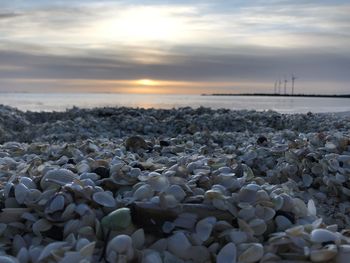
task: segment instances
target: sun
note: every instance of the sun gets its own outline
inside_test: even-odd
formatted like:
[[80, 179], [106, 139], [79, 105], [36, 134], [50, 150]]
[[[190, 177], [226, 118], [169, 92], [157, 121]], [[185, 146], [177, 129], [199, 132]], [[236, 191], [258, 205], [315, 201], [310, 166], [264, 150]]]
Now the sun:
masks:
[[150, 79], [141, 79], [137, 81], [137, 84], [144, 86], [156, 86], [159, 84], [155, 81]]

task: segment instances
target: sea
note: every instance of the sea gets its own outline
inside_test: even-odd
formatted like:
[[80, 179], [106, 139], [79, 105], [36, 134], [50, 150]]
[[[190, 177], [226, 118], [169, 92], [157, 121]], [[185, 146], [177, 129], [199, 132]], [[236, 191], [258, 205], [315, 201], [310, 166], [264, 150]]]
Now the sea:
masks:
[[111, 93], [0, 93], [0, 104], [6, 105], [17, 108], [24, 111], [64, 111], [73, 107], [87, 108], [102, 107], [122, 107], [145, 108], [168, 109], [174, 108], [189, 107], [197, 108], [202, 106], [216, 109], [223, 108], [235, 110], [253, 110], [262, 111], [271, 110], [286, 114], [311, 112], [315, 113], [332, 112], [350, 112], [350, 98], [321, 98], [299, 97], [277, 97], [255, 96], [212, 96], [190, 95], [127, 94]]

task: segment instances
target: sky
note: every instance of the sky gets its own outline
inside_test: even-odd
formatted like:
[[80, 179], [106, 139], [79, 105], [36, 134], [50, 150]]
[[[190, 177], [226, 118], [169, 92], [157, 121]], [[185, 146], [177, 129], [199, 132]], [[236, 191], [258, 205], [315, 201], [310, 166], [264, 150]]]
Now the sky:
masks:
[[293, 0], [245, 0], [207, 1], [183, 0], [173, 1], [141, 0], [137, 1], [87, 0], [0, 0], [0, 92], [109, 92], [132, 93], [179, 93], [184, 94], [274, 92], [274, 83], [280, 80], [282, 93], [286, 79], [287, 93], [291, 92], [291, 76], [295, 74], [295, 93], [350, 94], [350, 1], [327, 0]]

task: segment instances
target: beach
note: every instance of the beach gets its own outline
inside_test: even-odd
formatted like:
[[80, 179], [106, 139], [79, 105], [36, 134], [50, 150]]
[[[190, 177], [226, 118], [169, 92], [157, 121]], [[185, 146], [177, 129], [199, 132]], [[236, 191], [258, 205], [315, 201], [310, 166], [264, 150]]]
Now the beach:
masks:
[[74, 108], [60, 112], [23, 112], [7, 106], [0, 106], [0, 185], [1, 210], [0, 214], [1, 262], [239, 262], [346, 262], [350, 254], [349, 223], [350, 197], [350, 115], [330, 113], [283, 114], [272, 111], [234, 111], [226, 109], [193, 108], [165, 109], [103, 108], [86, 109]]

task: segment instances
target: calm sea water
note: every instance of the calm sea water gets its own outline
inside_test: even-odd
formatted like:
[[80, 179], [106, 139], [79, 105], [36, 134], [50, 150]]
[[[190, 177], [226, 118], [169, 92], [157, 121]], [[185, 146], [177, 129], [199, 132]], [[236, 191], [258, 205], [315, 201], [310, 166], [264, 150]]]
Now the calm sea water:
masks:
[[83, 94], [78, 93], [70, 94], [46, 94], [12, 93], [0, 93], [0, 104], [8, 105], [22, 110], [39, 111], [63, 111], [74, 106], [85, 108], [112, 106], [140, 107], [141, 108], [159, 108], [166, 109], [190, 106], [196, 108], [201, 106], [208, 107], [215, 109], [221, 108], [234, 109], [252, 109], [260, 111], [271, 109], [283, 113], [305, 113], [310, 111], [315, 113], [324, 112], [339, 112], [350, 111], [350, 99], [338, 98], [301, 98], [279, 97], [241, 96], [211, 96], [189, 95], [162, 95], [118, 94], [93, 93]]

